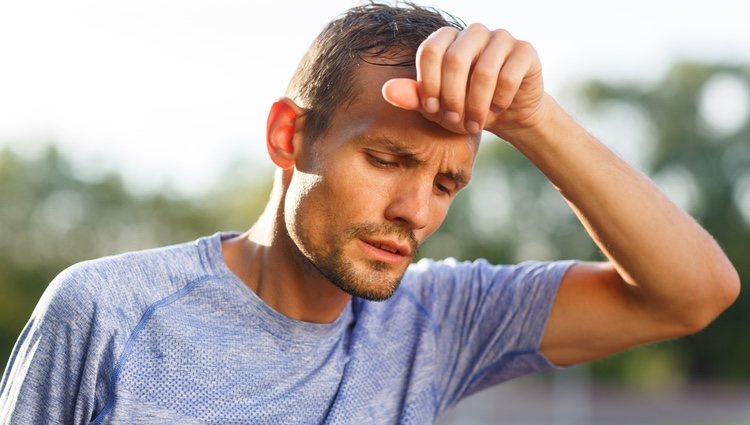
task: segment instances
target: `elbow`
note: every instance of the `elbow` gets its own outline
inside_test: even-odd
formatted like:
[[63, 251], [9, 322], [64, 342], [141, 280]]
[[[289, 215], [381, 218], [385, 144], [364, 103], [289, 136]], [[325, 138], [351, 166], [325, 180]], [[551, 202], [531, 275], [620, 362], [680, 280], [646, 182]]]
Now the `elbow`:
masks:
[[723, 284], [722, 294], [723, 300], [723, 308], [720, 310], [723, 311], [730, 307], [739, 297], [741, 289], [741, 283], [739, 275], [735, 268], [733, 266], [729, 266], [728, 275]]
[[714, 321], [717, 317], [731, 306], [737, 299], [740, 293], [741, 284], [739, 276], [736, 270], [731, 264], [727, 264], [722, 270], [713, 272], [710, 279], [704, 280], [700, 286], [701, 290], [697, 291], [698, 296], [693, 297], [689, 304], [684, 310], [682, 323], [684, 335], [694, 334], [704, 329]]
[[724, 276], [717, 285], [717, 310], [714, 316], [714, 318], [730, 307], [737, 299], [739, 296], [741, 288], [741, 283], [739, 275], [735, 268], [730, 263], [723, 272]]

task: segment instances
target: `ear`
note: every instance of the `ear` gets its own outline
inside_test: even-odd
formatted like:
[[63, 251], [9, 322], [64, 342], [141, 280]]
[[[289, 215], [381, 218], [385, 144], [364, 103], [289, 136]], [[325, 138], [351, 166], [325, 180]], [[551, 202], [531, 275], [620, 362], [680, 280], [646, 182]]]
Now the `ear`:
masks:
[[300, 146], [302, 139], [302, 130], [304, 119], [304, 110], [298, 106], [290, 98], [284, 97], [274, 102], [269, 112], [267, 123], [267, 137], [266, 135], [268, 153], [273, 162], [279, 167], [283, 169], [288, 169], [294, 166], [296, 156], [299, 152]]

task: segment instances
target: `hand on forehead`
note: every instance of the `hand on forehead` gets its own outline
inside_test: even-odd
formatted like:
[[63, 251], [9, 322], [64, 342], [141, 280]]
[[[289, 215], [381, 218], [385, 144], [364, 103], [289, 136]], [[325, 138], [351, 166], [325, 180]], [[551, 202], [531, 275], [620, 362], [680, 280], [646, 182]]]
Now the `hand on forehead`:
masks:
[[391, 104], [402, 109], [418, 111], [426, 118], [451, 131], [462, 134], [478, 134], [483, 128], [496, 133], [509, 129], [532, 125], [543, 97], [543, 87], [541, 75], [541, 65], [534, 49], [528, 43], [517, 40], [504, 30], [491, 31], [482, 25], [473, 24], [461, 31], [451, 27], [443, 27], [428, 37], [418, 49], [416, 59], [416, 78], [395, 78], [388, 81], [382, 86], [382, 96]]

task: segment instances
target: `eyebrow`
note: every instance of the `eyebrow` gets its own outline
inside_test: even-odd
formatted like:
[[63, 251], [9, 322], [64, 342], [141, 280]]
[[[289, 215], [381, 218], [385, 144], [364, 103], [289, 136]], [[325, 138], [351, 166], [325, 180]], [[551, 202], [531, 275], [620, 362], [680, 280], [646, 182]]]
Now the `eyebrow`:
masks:
[[[379, 136], [366, 136], [361, 140], [367, 145], [376, 145], [392, 154], [400, 157], [411, 165], [422, 165], [426, 162], [418, 158], [405, 144], [387, 137]], [[466, 186], [469, 182], [469, 178], [464, 170], [453, 170], [439, 172], [439, 174], [444, 176], [453, 181], [460, 187]]]

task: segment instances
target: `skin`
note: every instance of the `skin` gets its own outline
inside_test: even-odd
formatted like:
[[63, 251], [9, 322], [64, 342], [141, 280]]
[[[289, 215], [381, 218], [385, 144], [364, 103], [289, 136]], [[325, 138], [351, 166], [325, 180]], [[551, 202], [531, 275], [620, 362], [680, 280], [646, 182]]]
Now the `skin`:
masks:
[[[267, 136], [268, 152], [278, 168], [275, 187], [265, 213], [248, 232], [223, 244], [226, 264], [271, 307], [292, 318], [325, 324], [336, 319], [351, 298], [350, 292], [364, 291], [373, 298], [385, 298], [394, 288], [413, 255], [413, 247], [426, 239], [442, 222], [456, 191], [468, 181], [477, 147], [477, 135], [482, 129], [505, 139], [526, 156], [558, 188], [609, 262], [576, 264], [564, 275], [544, 333], [541, 350], [552, 362], [562, 365], [592, 360], [639, 344], [682, 336], [702, 329], [735, 300], [739, 291], [738, 274], [711, 236], [665, 197], [648, 178], [625, 163], [573, 121], [551, 97], [544, 92], [540, 61], [531, 44], [514, 39], [508, 32], [474, 24], [461, 31], [446, 27], [434, 32], [417, 51], [416, 73], [385, 67], [361, 66], [362, 91], [347, 111], [337, 111], [328, 132], [312, 146], [303, 145], [304, 110], [287, 97], [275, 103], [269, 115]], [[351, 288], [343, 288], [326, 274], [336, 274], [337, 261], [345, 263]], [[399, 246], [400, 256], [388, 256], [377, 248], [383, 243]], [[371, 226], [359, 233], [349, 231], [359, 225]]]
[[[477, 137], [452, 132], [435, 123], [425, 120], [419, 112], [403, 110], [386, 102], [381, 93], [382, 84], [394, 78], [414, 77], [414, 71], [364, 64], [360, 68], [361, 94], [348, 108], [337, 112], [326, 135], [311, 145], [304, 142], [304, 110], [289, 99], [280, 99], [271, 110], [267, 135], [269, 154], [278, 167], [276, 182], [270, 201], [259, 221], [244, 235], [225, 242], [223, 247], [226, 263], [256, 293], [274, 309], [294, 319], [323, 323], [334, 321], [351, 298], [351, 293], [370, 299], [384, 299], [392, 294], [420, 244], [440, 226], [455, 195], [469, 180], [478, 145]], [[340, 262], [344, 263], [347, 275], [343, 283], [332, 277], [342, 271], [336, 268]], [[398, 249], [397, 256], [378, 249], [381, 244]]]

